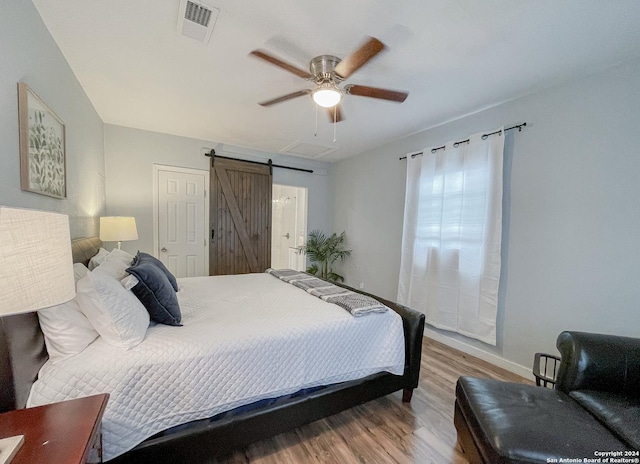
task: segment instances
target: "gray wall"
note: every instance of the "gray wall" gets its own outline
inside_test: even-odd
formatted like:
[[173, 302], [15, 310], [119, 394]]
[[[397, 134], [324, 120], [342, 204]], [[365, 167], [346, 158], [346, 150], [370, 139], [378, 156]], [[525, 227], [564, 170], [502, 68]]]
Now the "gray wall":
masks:
[[204, 152], [214, 147], [218, 155], [263, 162], [271, 158], [274, 164], [278, 164], [315, 170], [313, 174], [283, 169], [274, 168], [273, 175], [274, 183], [308, 188], [308, 229], [320, 228], [326, 231], [331, 230], [331, 210], [333, 206], [331, 164], [276, 154], [262, 153], [237, 147], [223, 146], [214, 142], [146, 131], [107, 124], [105, 128], [105, 143], [107, 180], [106, 187], [108, 202], [108, 215], [135, 216], [140, 240], [133, 242], [123, 242], [122, 248], [130, 252], [140, 250], [153, 253], [153, 165], [158, 164], [197, 169], [208, 170], [210, 165], [210, 158], [204, 156]]
[[[103, 214], [105, 205], [104, 192], [104, 142], [103, 124], [45, 26], [31, 1], [17, 0], [3, 0], [0, 18], [0, 56], [2, 60], [0, 68], [0, 151], [0, 204], [61, 212], [70, 215], [71, 232], [74, 237], [97, 234], [97, 217]], [[20, 190], [17, 85], [18, 81], [24, 82], [65, 122], [66, 132], [67, 179], [67, 199], [60, 200]]]
[[464, 138], [469, 134], [526, 121], [528, 126], [520, 133], [511, 130], [506, 137], [503, 242], [503, 261], [498, 322], [498, 347], [493, 347], [443, 331], [436, 331], [438, 337], [451, 344], [463, 342], [473, 350], [530, 368], [535, 351], [555, 352], [555, 339], [560, 331], [567, 329], [640, 336], [640, 246], [638, 240], [640, 225], [640, 147], [637, 136], [640, 117], [639, 60], [498, 106], [414, 135], [339, 163], [335, 167], [334, 231], [346, 230], [353, 253], [343, 267], [348, 281], [355, 286], [362, 282], [368, 290], [389, 298], [396, 298], [401, 245], [406, 163], [397, 159], [406, 153]]

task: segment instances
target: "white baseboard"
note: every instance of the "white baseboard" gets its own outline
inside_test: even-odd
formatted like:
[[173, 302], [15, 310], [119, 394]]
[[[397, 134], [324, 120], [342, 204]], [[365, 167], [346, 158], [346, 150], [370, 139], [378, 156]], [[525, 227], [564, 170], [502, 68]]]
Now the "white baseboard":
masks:
[[464, 342], [450, 338], [434, 330], [429, 327], [425, 326], [424, 335], [425, 336], [450, 347], [458, 350], [516, 374], [531, 380], [535, 380], [531, 367], [526, 367], [505, 359], [498, 355], [487, 352]]

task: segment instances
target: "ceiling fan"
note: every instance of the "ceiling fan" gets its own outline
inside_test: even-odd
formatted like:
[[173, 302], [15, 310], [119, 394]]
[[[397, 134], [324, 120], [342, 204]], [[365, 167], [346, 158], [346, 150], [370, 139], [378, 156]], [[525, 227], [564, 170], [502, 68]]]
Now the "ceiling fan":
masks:
[[311, 95], [317, 105], [327, 108], [332, 122], [338, 122], [344, 119], [339, 105], [344, 95], [355, 95], [399, 102], [403, 102], [407, 97], [409, 93], [380, 88], [350, 84], [340, 87], [341, 83], [378, 54], [386, 47], [377, 38], [369, 37], [355, 52], [343, 59], [330, 55], [321, 55], [314, 58], [310, 61], [309, 72], [303, 70], [260, 50], [254, 50], [250, 54], [292, 73], [304, 79], [315, 82], [316, 87], [312, 89], [305, 89], [259, 103], [262, 106], [266, 107], [305, 95]]

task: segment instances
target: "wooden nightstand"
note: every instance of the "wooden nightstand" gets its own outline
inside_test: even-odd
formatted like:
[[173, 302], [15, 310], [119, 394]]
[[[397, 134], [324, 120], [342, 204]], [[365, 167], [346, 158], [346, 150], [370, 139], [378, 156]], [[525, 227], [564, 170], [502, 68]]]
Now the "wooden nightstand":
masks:
[[101, 420], [108, 400], [108, 393], [37, 407], [18, 410], [0, 414], [0, 439], [16, 435], [24, 435], [24, 442], [10, 464], [79, 464], [89, 462], [102, 462]]

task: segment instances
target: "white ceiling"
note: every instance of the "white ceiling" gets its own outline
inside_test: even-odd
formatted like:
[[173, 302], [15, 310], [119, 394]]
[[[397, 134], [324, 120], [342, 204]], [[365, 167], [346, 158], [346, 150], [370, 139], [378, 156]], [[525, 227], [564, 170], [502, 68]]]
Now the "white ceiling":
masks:
[[[332, 161], [345, 158], [429, 127], [616, 64], [640, 56], [640, 0], [324, 0], [315, 2], [296, 0], [205, 0], [221, 10], [208, 46], [180, 35], [176, 29], [180, 0], [32, 0], [103, 121], [107, 123], [218, 142], [275, 153], [301, 141], [310, 152], [315, 152], [308, 144], [328, 147], [332, 152], [317, 159]], [[318, 115], [318, 134], [314, 138], [315, 112], [311, 99], [305, 96], [267, 108], [256, 103], [312, 86], [309, 82], [247, 54], [260, 48], [305, 70], [311, 58], [325, 53], [345, 58], [369, 36], [375, 36], [389, 47], [348, 79], [349, 83], [409, 91], [409, 98], [402, 104], [355, 96], [346, 96], [343, 105], [345, 120], [337, 125], [337, 142], [332, 144], [333, 128], [324, 112]]]

